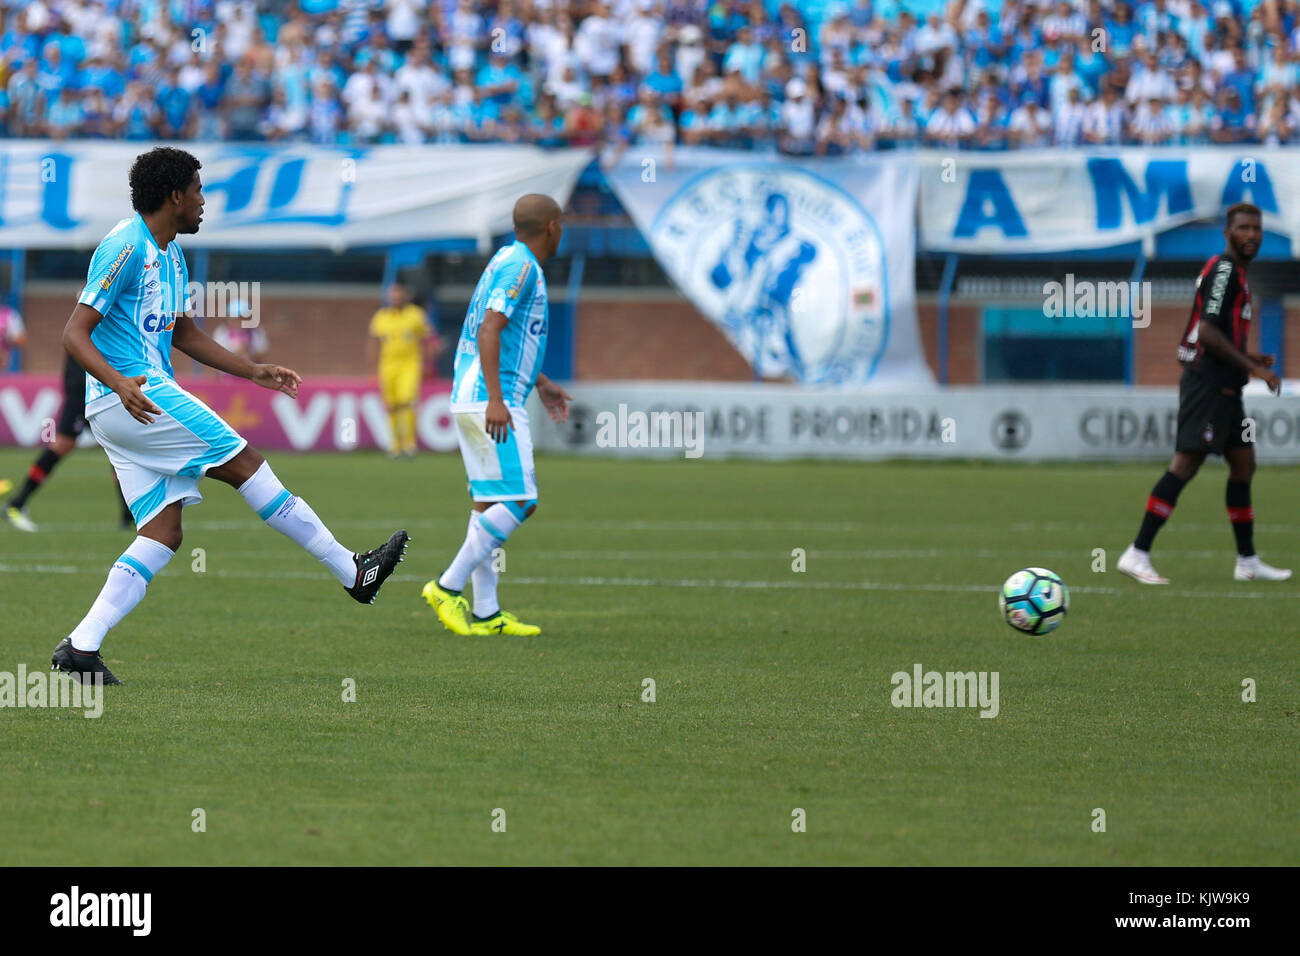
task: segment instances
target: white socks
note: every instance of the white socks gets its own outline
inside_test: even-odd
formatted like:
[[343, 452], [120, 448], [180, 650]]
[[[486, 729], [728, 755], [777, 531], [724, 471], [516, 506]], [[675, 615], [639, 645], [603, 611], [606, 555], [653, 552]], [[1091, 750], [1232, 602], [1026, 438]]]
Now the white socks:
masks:
[[[473, 613], [476, 617], [485, 618], [492, 616], [500, 610], [497, 594], [498, 573], [495, 568], [495, 563], [489, 553], [489, 558], [483, 561], [472, 570], [471, 581], [473, 592]], [[470, 526], [472, 529], [478, 512], [471, 512]]]
[[140, 602], [152, 577], [167, 564], [175, 552], [155, 540], [139, 535], [111, 567], [105, 584], [86, 616], [69, 636], [74, 649], [86, 652], [98, 651], [108, 631], [113, 627]]
[[305, 500], [291, 495], [274, 474], [268, 463], [264, 461], [255, 474], [237, 489], [252, 509], [271, 527], [285, 535], [327, 566], [346, 589], [355, 585], [357, 571], [352, 552], [340, 545]]
[[[523, 522], [507, 504], [498, 502], [493, 504], [483, 512], [472, 515], [464, 543], [451, 564], [439, 579], [439, 585], [445, 589], [459, 592], [463, 591], [471, 572], [489, 558], [493, 549], [502, 546], [513, 531]], [[495, 571], [490, 587], [495, 600]]]

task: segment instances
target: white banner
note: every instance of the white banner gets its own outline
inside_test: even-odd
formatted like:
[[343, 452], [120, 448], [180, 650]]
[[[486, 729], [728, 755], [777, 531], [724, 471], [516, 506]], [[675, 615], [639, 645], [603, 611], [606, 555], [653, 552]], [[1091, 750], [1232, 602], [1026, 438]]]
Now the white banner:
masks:
[[933, 381], [924, 359], [916, 322], [914, 273], [917, 172], [913, 158], [887, 154], [858, 159], [794, 160], [751, 153], [699, 148], [675, 149], [670, 158], [657, 149], [628, 151], [607, 177], [670, 279], [764, 377], [789, 377], [808, 384], [920, 385]]
[[1049, 252], [1101, 248], [1150, 239], [1154, 234], [1201, 219], [1222, 224], [1222, 211], [1237, 201], [1252, 202], [1262, 210], [1264, 229], [1290, 236], [1294, 253], [1300, 258], [1300, 154], [1295, 149], [1245, 146], [1233, 147], [1031, 150], [991, 153], [924, 150], [917, 153], [921, 170], [920, 245], [925, 250], [992, 254]]
[[[893, 458], [966, 458], [1011, 461], [1060, 460], [1164, 460], [1172, 455], [1177, 430], [1177, 388], [1126, 388], [1117, 386], [956, 388], [883, 392], [770, 385], [726, 385], [711, 383], [570, 383], [567, 387], [575, 397], [568, 423], [553, 424], [539, 405], [529, 411], [538, 450], [613, 456], [889, 459]], [[1300, 462], [1300, 382], [1287, 382], [1281, 397], [1248, 388], [1244, 403], [1262, 461]]]
[[[291, 144], [171, 143], [199, 158], [206, 202], [204, 220], [198, 234], [182, 239], [187, 248], [342, 248], [420, 240], [473, 239], [486, 251], [492, 236], [511, 232], [511, 210], [518, 197], [529, 192], [547, 193], [564, 207], [591, 153], [582, 149], [544, 150], [531, 146], [491, 145], [384, 146], [341, 148]], [[127, 172], [136, 156], [156, 144], [128, 142], [0, 140], [0, 248], [93, 248], [117, 222], [132, 215]]]

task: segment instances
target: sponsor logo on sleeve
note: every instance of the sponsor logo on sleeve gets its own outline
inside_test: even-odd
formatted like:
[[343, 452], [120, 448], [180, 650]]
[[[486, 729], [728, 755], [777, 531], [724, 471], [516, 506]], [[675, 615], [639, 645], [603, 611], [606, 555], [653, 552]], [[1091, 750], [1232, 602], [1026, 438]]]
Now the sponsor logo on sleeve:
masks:
[[517, 298], [520, 290], [529, 275], [531, 271], [531, 263], [526, 262], [515, 283], [508, 288], [506, 295], [512, 299]]
[[126, 260], [130, 257], [134, 249], [134, 244], [127, 243], [122, 249], [112, 264], [106, 276], [101, 280], [100, 285], [101, 290], [108, 291], [121, 269]]

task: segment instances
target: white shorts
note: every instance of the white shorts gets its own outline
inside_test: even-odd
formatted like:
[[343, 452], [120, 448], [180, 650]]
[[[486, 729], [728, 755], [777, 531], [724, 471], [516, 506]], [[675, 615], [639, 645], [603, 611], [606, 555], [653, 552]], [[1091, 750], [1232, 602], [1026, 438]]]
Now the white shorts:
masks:
[[453, 413], [456, 422], [458, 441], [467, 473], [469, 488], [473, 500], [489, 502], [528, 500], [538, 498], [528, 413], [523, 408], [509, 406], [514, 428], [507, 431], [507, 441], [498, 443], [487, 434], [485, 422], [486, 402], [472, 405], [458, 405]]
[[119, 402], [93, 414], [88, 421], [91, 431], [110, 459], [138, 529], [148, 523], [168, 504], [181, 500], [183, 508], [203, 500], [197, 484], [209, 469], [220, 466], [236, 456], [248, 443], [204, 403], [170, 379], [151, 373], [141, 390], [164, 413], [150, 416], [155, 420], [150, 424], [139, 423]]

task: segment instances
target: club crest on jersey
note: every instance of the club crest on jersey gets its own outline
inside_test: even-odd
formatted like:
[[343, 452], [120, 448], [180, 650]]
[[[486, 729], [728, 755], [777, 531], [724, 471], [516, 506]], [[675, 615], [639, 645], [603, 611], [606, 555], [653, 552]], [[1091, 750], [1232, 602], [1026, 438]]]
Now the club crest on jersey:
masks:
[[124, 263], [134, 250], [134, 244], [127, 243], [122, 249], [110, 267], [107, 275], [101, 280], [100, 284], [101, 290], [108, 291], [116, 277], [120, 271]]

